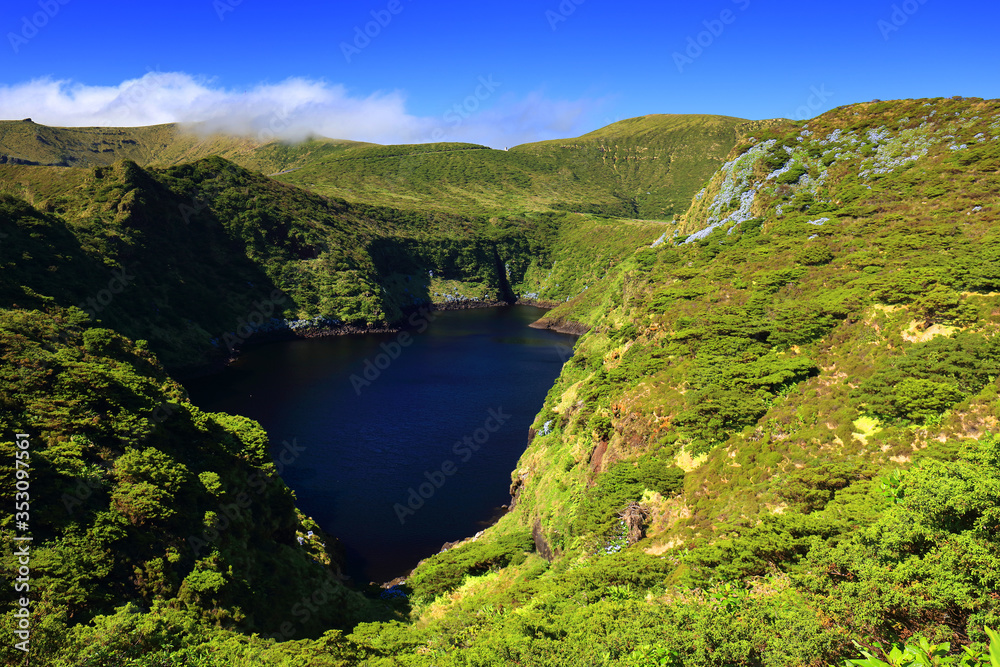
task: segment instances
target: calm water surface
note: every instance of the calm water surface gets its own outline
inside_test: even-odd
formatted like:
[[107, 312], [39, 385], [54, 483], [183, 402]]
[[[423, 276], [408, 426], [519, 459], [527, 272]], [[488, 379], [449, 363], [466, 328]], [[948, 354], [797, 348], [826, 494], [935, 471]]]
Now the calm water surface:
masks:
[[257, 420], [268, 430], [275, 457], [286, 448], [282, 477], [297, 494], [299, 507], [340, 540], [348, 551], [349, 570], [362, 580], [385, 581], [412, 568], [418, 560], [438, 551], [444, 542], [467, 537], [482, 529], [509, 498], [510, 475], [526, 445], [528, 428], [570, 352], [576, 337], [527, 327], [546, 311], [531, 306], [433, 312], [430, 322], [413, 320], [418, 326], [409, 330], [409, 344], [398, 334], [367, 334], [281, 342], [252, 349], [220, 374], [186, 382], [192, 400], [203, 409], [242, 414]]

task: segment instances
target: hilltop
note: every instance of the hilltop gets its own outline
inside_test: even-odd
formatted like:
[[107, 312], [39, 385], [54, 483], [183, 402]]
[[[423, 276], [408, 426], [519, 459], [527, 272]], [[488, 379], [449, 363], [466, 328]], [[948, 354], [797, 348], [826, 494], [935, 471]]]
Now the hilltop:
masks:
[[435, 144], [383, 149], [370, 147], [333, 154], [279, 178], [327, 195], [364, 200], [402, 208], [417, 207], [472, 212], [565, 210], [637, 219], [668, 220], [683, 210], [695, 191], [703, 185], [738, 139], [739, 130], [747, 121], [731, 117], [698, 115], [652, 115], [616, 123], [581, 137], [520, 145], [501, 152], [474, 145]]
[[122, 158], [143, 166], [172, 166], [214, 155], [326, 196], [407, 210], [433, 210], [456, 214], [522, 213], [555, 210], [589, 213], [628, 218], [668, 220], [682, 211], [696, 190], [710, 177], [750, 122], [738, 118], [702, 115], [652, 115], [621, 121], [578, 138], [526, 144], [501, 151], [474, 144], [445, 143], [391, 146], [318, 138], [295, 144], [233, 136], [199, 134], [196, 129], [171, 124], [131, 128], [53, 128], [24, 121], [0, 121], [0, 163], [84, 167], [107, 166]]
[[165, 124], [141, 127], [51, 127], [34, 123], [30, 118], [18, 121], [0, 121], [0, 164], [16, 164], [69, 167], [83, 167], [108, 166], [119, 160], [129, 160], [143, 166], [169, 166], [214, 156], [222, 157], [254, 170], [269, 174], [293, 168], [319, 155], [365, 144], [361, 142], [316, 138], [293, 144], [268, 139], [267, 133], [252, 137], [247, 137], [210, 133], [198, 125]]

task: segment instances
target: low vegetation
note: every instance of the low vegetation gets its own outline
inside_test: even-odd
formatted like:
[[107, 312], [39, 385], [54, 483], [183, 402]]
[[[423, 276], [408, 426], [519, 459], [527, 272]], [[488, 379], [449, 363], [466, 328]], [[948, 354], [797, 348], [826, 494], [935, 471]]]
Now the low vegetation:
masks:
[[[327, 154], [283, 177], [315, 191], [281, 184], [217, 158], [154, 169], [124, 162], [70, 175], [47, 168], [8, 164], [0, 208], [2, 404], [4, 434], [28, 427], [35, 435], [37, 487], [49, 497], [87, 488], [71, 514], [56, 505], [38, 515], [39, 604], [32, 649], [53, 664], [326, 665], [1000, 665], [1000, 424], [998, 416], [1000, 101], [937, 99], [853, 104], [804, 122], [739, 123], [686, 117], [684, 131], [719, 144], [729, 135], [728, 156], [695, 184], [692, 171], [650, 171], [669, 118], [628, 120], [579, 139], [493, 151], [476, 146], [354, 147]], [[390, 323], [412, 305], [466, 298], [556, 303], [542, 323], [586, 329], [536, 418], [527, 447], [512, 475], [513, 509], [479, 537], [423, 561], [406, 580], [386, 589], [345, 586], [337, 577], [335, 539], [296, 540], [316, 530], [278, 479], [266, 486], [267, 499], [222, 528], [225, 506], [247, 475], [268, 475], [264, 432], [247, 419], [202, 413], [184, 400], [159, 360], [181, 367], [275, 290], [286, 297], [269, 316], [288, 322]], [[297, 626], [289, 608], [332, 576], [328, 597]], [[109, 281], [131, 262], [155, 269], [156, 280], [136, 277], [127, 300]], [[543, 199], [538, 188], [578, 174], [582, 182], [560, 199]], [[216, 533], [196, 556], [185, 544], [191, 526]], [[15, 660], [13, 611], [4, 614], [4, 659]], [[88, 316], [81, 304], [104, 289], [113, 300]], [[673, 194], [635, 195], [673, 177]], [[296, 584], [276, 590], [288, 571]]]

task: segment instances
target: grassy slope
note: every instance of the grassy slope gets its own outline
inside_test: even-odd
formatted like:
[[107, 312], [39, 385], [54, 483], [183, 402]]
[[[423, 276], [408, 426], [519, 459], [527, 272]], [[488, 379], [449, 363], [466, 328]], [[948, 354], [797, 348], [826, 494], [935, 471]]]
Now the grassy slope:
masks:
[[[543, 164], [571, 172], [574, 179], [587, 184], [589, 190], [598, 185], [634, 209], [634, 217], [667, 220], [683, 210], [693, 194], [721, 164], [724, 156], [737, 139], [740, 126], [747, 121], [731, 117], [699, 115], [649, 115], [621, 121], [574, 139], [562, 139], [522, 145], [510, 149], [515, 153], [532, 155]], [[560, 202], [559, 193], [551, 193], [553, 201]]]
[[83, 167], [106, 166], [124, 158], [142, 165], [173, 165], [213, 156], [223, 157], [250, 169], [268, 173], [294, 168], [317, 157], [348, 148], [366, 145], [361, 142], [315, 139], [294, 145], [254, 138], [198, 133], [196, 127], [187, 128], [174, 124], [124, 128], [90, 127], [56, 128], [23, 121], [0, 121], [0, 163], [21, 161], [32, 164]]
[[501, 151], [467, 145], [434, 144], [404, 147], [364, 148], [333, 154], [280, 178], [324, 194], [403, 208], [419, 207], [458, 212], [488, 213], [558, 209], [607, 214], [622, 217], [670, 220], [713, 172], [736, 141], [741, 119], [717, 116], [679, 115], [675, 116], [649, 116], [623, 121], [579, 138], [527, 144]]
[[[996, 426], [992, 381], [967, 392], [941, 418], [863, 421], [867, 395], [851, 391], [874, 373], [893, 366], [900, 354], [961, 330], [990, 338], [997, 325], [997, 237], [1000, 142], [1000, 104], [922, 100], [850, 106], [804, 123], [777, 125], [741, 142], [730, 157], [745, 155], [749, 161], [717, 174], [680, 223], [684, 231], [704, 230], [738, 209], [740, 195], [761, 185], [743, 223], [725, 222], [702, 240], [638, 253], [588, 293], [550, 313], [549, 317], [582, 321], [594, 328], [539, 416], [537, 425], [554, 418], [561, 433], [545, 438], [546, 459], [557, 441], [573, 464], [568, 474], [578, 483], [616, 460], [651, 452], [683, 461], [690, 470], [684, 502], [692, 516], [664, 528], [650, 546], [662, 543], [781, 505], [781, 482], [796, 469], [843, 457], [869, 459], [879, 465], [907, 460], [936, 441], [975, 435]], [[793, 184], [780, 184], [768, 175], [800, 160], [809, 174]], [[744, 404], [729, 405], [713, 391], [726, 384], [718, 376], [729, 372]], [[610, 417], [612, 429], [604, 442], [587, 426], [594, 411]], [[926, 154], [881, 173], [864, 173], [925, 150]], [[573, 407], [571, 398], [598, 395], [583, 411]], [[596, 446], [606, 447], [601, 464], [586, 464]], [[544, 502], [545, 513], [565, 515], [565, 508]], [[534, 444], [523, 462], [538, 468]], [[709, 457], [699, 466], [688, 459], [703, 452]], [[842, 142], [822, 144], [837, 130]], [[769, 147], [758, 155], [746, 151], [753, 145]], [[537, 483], [542, 490], [558, 486], [552, 480]], [[769, 374], [765, 381], [739, 374]], [[727, 493], [720, 493], [721, 478], [728, 480]]]
[[729, 117], [698, 115], [653, 115], [622, 121], [578, 138], [527, 144], [502, 152], [471, 144], [426, 144], [406, 146], [379, 146], [354, 142], [317, 139], [294, 145], [237, 137], [194, 134], [174, 124], [131, 128], [53, 128], [26, 121], [0, 121], [0, 157], [37, 164], [84, 167], [107, 166], [123, 158], [141, 165], [175, 165], [215, 155], [327, 196], [402, 209], [435, 210], [464, 215], [566, 210], [642, 219], [671, 220], [718, 166], [748, 121]]
[[[676, 228], [691, 241], [647, 247], [665, 226], [637, 222], [634, 235], [609, 247], [595, 242], [622, 224], [583, 216], [489, 219], [431, 215], [418, 220], [403, 212], [333, 203], [391, 243], [370, 257], [375, 267], [399, 252], [415, 265], [413, 244], [472, 235], [529, 256], [541, 249], [550, 264], [522, 264], [524, 291], [536, 286], [554, 300], [571, 299], [549, 316], [591, 326], [545, 402], [514, 478], [515, 509], [479, 540], [425, 562], [409, 582], [414, 604], [410, 624], [361, 624], [347, 638], [334, 634], [312, 647], [314, 664], [684, 664], [821, 665], [856, 652], [850, 642], [892, 641], [919, 631], [961, 643], [980, 639], [983, 626], [999, 622], [995, 506], [1000, 500], [997, 441], [983, 434], [996, 427], [1000, 272], [996, 229], [1000, 180], [1000, 102], [919, 100], [846, 107], [804, 123], [762, 123], [744, 128], [725, 165], [696, 197]], [[371, 192], [380, 203], [392, 200], [392, 163], [413, 162], [414, 203], [438, 196], [444, 208], [477, 207], [500, 196], [498, 173], [516, 184], [516, 162], [491, 165], [481, 194], [470, 188], [473, 157], [500, 153], [473, 148], [412, 155], [406, 146], [395, 155], [368, 154], [386, 180]], [[641, 144], [609, 133], [551, 159], [562, 166], [603, 145], [613, 168], [591, 173], [608, 202], [621, 202], [661, 160], [642, 160]], [[615, 513], [629, 501], [641, 501], [648, 513], [644, 537], [632, 547], [617, 533]], [[211, 212], [252, 232], [276, 229], [267, 214], [250, 226], [232, 212], [246, 207], [239, 201]], [[240, 233], [246, 254], [263, 267], [294, 266]], [[208, 178], [169, 173], [170, 191], [186, 192]], [[443, 173], [465, 185], [460, 191], [420, 190]], [[427, 243], [423, 257], [454, 263], [447, 247]], [[242, 194], [258, 200], [275, 187], [249, 181]], [[260, 664], [306, 664], [274, 653]], [[78, 641], [104, 642], [98, 630]], [[500, 238], [517, 228], [523, 239]], [[473, 265], [466, 275], [483, 284]], [[286, 656], [305, 647], [285, 645]]]

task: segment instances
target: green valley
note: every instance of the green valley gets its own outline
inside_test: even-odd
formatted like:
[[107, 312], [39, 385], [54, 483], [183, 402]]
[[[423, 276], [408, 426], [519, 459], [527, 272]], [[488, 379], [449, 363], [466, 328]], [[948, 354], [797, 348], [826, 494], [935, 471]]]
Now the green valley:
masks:
[[[647, 666], [891, 664], [1000, 665], [1000, 411], [1000, 100], [935, 98], [846, 105], [806, 121], [748, 121], [724, 116], [652, 115], [622, 121], [583, 136], [495, 150], [473, 144], [376, 145], [316, 138], [296, 145], [184, 134], [179, 128], [49, 128], [24, 121], [0, 122], [0, 451], [11, 461], [30, 432], [34, 663], [59, 665], [604, 665]], [[493, 527], [421, 562], [405, 580], [383, 588], [345, 582], [337, 541], [301, 512], [267, 452], [268, 434], [252, 419], [199, 410], [175, 379], [222, 364], [255, 340], [393, 328], [415, 309], [521, 302], [553, 307], [536, 326], [583, 332], [536, 417], [511, 482], [512, 507]], [[0, 632], [4, 661], [17, 662], [17, 600], [7, 597]], [[17, 572], [14, 516], [1, 518], [4, 572]], [[15, 498], [16, 480], [6, 476], [3, 497]]]

